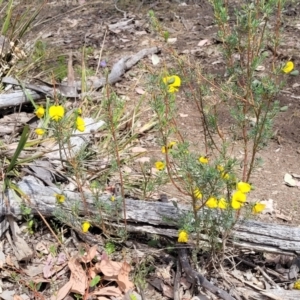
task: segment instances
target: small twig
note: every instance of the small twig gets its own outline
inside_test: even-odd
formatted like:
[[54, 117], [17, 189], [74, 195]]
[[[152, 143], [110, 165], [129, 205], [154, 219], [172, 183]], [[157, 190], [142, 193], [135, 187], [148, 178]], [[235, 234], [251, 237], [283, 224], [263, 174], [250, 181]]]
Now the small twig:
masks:
[[260, 271], [264, 278], [269, 281], [269, 282], [272, 286], [278, 288], [276, 289], [281, 289], [270, 277], [260, 266], [256, 266], [255, 269]]
[[116, 10], [124, 14], [124, 19], [128, 18], [127, 17], [127, 12], [122, 10], [117, 7], [117, 4], [118, 0], [115, 0], [114, 6]]
[[235, 257], [241, 262], [244, 263], [253, 268], [256, 270], [260, 271], [262, 275], [263, 275], [265, 279], [269, 281], [271, 285], [279, 289], [281, 289], [270, 277], [260, 266], [258, 266], [251, 262], [245, 260], [239, 257]]
[[52, 229], [48, 222], [47, 221], [44, 217], [37, 208], [36, 211], [43, 221], [48, 228], [49, 230], [57, 241], [60, 246], [64, 246], [63, 245], [55, 233]]
[[104, 35], [103, 41], [101, 47], [98, 61], [97, 68], [95, 74], [95, 76], [97, 76], [99, 69], [99, 68], [101, 61], [103, 51], [106, 37], [107, 33], [107, 29], [106, 28]]

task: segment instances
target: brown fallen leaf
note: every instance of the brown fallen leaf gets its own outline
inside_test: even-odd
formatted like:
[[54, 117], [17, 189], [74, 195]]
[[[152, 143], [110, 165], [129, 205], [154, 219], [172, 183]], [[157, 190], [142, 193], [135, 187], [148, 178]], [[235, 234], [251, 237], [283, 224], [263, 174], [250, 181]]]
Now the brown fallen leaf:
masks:
[[147, 149], [140, 147], [132, 147], [131, 150], [132, 153], [142, 153], [147, 152]]
[[119, 273], [117, 282], [119, 287], [122, 291], [126, 292], [134, 288], [134, 284], [129, 280], [129, 272], [131, 271], [131, 267], [130, 266], [127, 262], [123, 262], [122, 268], [121, 268]]
[[211, 44], [209, 40], [208, 39], [204, 39], [200, 41], [197, 46], [200, 47], [204, 46], [205, 44], [209, 44], [207, 45]]
[[171, 299], [174, 297], [174, 289], [168, 285], [164, 284], [162, 284], [163, 295]]
[[137, 87], [135, 90], [137, 94], [141, 95], [145, 94], [145, 90], [141, 89], [143, 88]]
[[104, 260], [104, 259], [100, 262], [100, 266], [99, 266], [103, 274], [107, 276], [117, 276], [119, 273], [122, 266], [122, 263], [118, 262], [111, 261], [109, 260]]
[[88, 263], [94, 259], [97, 255], [98, 254], [97, 245], [95, 245], [91, 247], [86, 255], [80, 257], [81, 261], [85, 263]]
[[29, 246], [26, 241], [22, 238], [21, 239], [22, 233], [18, 225], [13, 218], [9, 216], [9, 217], [6, 218], [9, 220], [11, 236], [7, 231], [6, 236], [8, 240], [8, 241], [12, 247], [15, 255], [18, 261], [22, 261], [27, 260], [27, 261], [33, 257], [33, 251]]
[[73, 257], [72, 257], [68, 263], [69, 268], [71, 272], [71, 275], [70, 280], [72, 283], [71, 291], [82, 295], [84, 294], [86, 289], [87, 289], [88, 284], [87, 283], [87, 277], [85, 272], [82, 267], [77, 258]]
[[97, 291], [92, 292], [90, 295], [100, 295], [98, 296], [102, 295], [102, 296], [104, 295], [117, 297], [122, 296], [122, 294], [121, 290], [117, 287], [104, 287]]
[[51, 297], [51, 300], [61, 300], [65, 298], [68, 294], [70, 291], [72, 287], [73, 283], [74, 282], [70, 281], [68, 282], [61, 288], [60, 289], [56, 295]]

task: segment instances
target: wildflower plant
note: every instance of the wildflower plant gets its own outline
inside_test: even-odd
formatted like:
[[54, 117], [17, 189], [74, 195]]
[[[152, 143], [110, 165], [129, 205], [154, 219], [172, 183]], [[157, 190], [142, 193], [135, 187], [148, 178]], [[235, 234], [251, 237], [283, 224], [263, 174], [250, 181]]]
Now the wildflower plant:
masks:
[[[275, 99], [283, 85], [286, 75], [291, 73], [295, 67], [292, 61], [281, 63], [276, 55], [280, 42], [280, 28], [282, 9], [286, 1], [277, 0], [249, 2], [245, 1], [234, 13], [235, 22], [231, 22], [233, 16], [229, 14], [228, 1], [222, 0], [210, 0], [214, 10], [215, 21], [218, 27], [218, 35], [221, 42], [221, 49], [226, 67], [226, 80], [222, 81], [204, 73], [203, 67], [179, 55], [167, 44], [167, 51], [172, 54], [174, 70], [164, 68], [158, 72], [149, 68], [149, 95], [151, 95], [151, 106], [157, 117], [160, 136], [160, 146], [164, 155], [165, 168], [171, 182], [183, 196], [190, 197], [193, 219], [189, 213], [180, 217], [179, 242], [186, 242], [186, 236], [195, 232], [199, 246], [200, 236], [205, 233], [213, 250], [221, 250], [232, 229], [242, 215], [252, 215], [262, 212], [266, 206], [261, 203], [248, 203], [247, 197], [253, 187], [249, 184], [251, 176], [259, 161], [258, 154], [261, 149], [266, 146], [273, 134], [272, 127], [274, 118], [279, 110], [279, 103]], [[181, 129], [177, 121], [178, 109], [176, 101], [178, 93], [188, 101], [193, 101], [200, 117], [203, 134], [203, 147], [197, 151], [194, 146], [185, 139], [184, 129]], [[227, 111], [232, 126], [226, 130], [221, 127], [219, 114], [220, 110]], [[166, 36], [153, 12], [149, 13], [154, 30], [162, 37]], [[238, 161], [233, 154], [235, 145], [244, 151], [242, 161]], [[265, 50], [267, 46], [272, 49], [273, 57], [268, 57]], [[258, 71], [262, 65], [265, 71], [261, 76]], [[272, 20], [275, 30], [270, 29], [269, 21]], [[237, 168], [239, 164], [243, 168], [240, 174]], [[170, 144], [173, 140], [177, 140], [176, 145]], [[177, 83], [172, 89], [171, 85]], [[237, 143], [237, 137], [241, 137]]]

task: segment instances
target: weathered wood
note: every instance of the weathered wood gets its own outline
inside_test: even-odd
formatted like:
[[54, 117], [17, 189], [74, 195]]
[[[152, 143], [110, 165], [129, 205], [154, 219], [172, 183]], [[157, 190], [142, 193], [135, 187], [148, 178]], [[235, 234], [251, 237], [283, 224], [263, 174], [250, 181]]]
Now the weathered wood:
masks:
[[[300, 228], [296, 227], [264, 223], [252, 220], [249, 220], [238, 223], [232, 233], [230, 240], [232, 244], [241, 247], [261, 251], [290, 254], [291, 255], [300, 253]], [[128, 226], [128, 230], [134, 232], [145, 232], [174, 237], [178, 235], [178, 221], [180, 214], [188, 211], [189, 207], [185, 205], [178, 205], [177, 209], [172, 203], [160, 202], [153, 202], [129, 199], [126, 199], [126, 215]], [[71, 211], [73, 204], [78, 203], [80, 214], [86, 214], [79, 192], [61, 191], [58, 188], [45, 186], [32, 176], [25, 176], [22, 181], [18, 183], [19, 188], [27, 195], [26, 203], [32, 207], [33, 213], [37, 210], [45, 216], [51, 216], [57, 207], [55, 193], [63, 193], [67, 199], [62, 205], [61, 209], [67, 211]], [[13, 214], [17, 216], [21, 216], [20, 204], [22, 201], [13, 191], [9, 191], [6, 196], [6, 200], [0, 197], [0, 217], [9, 214]], [[86, 200], [89, 214], [98, 214], [94, 197], [90, 192], [85, 192]], [[108, 195], [103, 195], [96, 200], [102, 204], [104, 203], [109, 206], [114, 206], [116, 202], [111, 202]], [[123, 217], [122, 206], [119, 209], [119, 219]], [[108, 220], [113, 222], [116, 218], [104, 215]], [[206, 237], [202, 234], [201, 238], [205, 241]]]
[[[70, 92], [68, 84], [56, 84], [55, 87], [51, 87], [44, 85], [37, 85], [22, 83], [10, 77], [2, 78], [3, 83], [22, 86], [26, 89], [26, 93], [20, 91], [4, 94], [0, 94], [0, 108], [15, 106], [24, 103], [29, 102], [29, 97], [32, 97], [33, 100], [37, 100], [45, 98], [45, 96], [53, 97], [56, 94], [61, 94], [62, 96], [69, 97], [74, 98], [72, 97], [80, 98], [81, 86], [81, 82], [77, 80], [74, 84], [75, 89], [75, 94], [73, 90]], [[122, 58], [115, 63], [112, 68], [108, 76], [107, 80], [103, 77], [92, 77], [88, 79], [86, 84], [88, 89], [94, 90], [103, 87], [106, 83], [113, 84], [121, 80], [122, 76], [137, 63], [142, 59], [147, 56], [159, 52], [159, 48], [155, 47], [151, 47], [153, 48], [144, 49], [132, 55], [127, 56]]]
[[276, 300], [293, 300], [300, 299], [300, 291], [298, 290], [294, 290], [274, 289], [264, 290], [260, 291], [256, 291], [241, 287], [236, 287], [236, 288], [241, 295], [246, 295], [249, 297], [246, 299], [255, 300], [267, 300], [271, 299]]

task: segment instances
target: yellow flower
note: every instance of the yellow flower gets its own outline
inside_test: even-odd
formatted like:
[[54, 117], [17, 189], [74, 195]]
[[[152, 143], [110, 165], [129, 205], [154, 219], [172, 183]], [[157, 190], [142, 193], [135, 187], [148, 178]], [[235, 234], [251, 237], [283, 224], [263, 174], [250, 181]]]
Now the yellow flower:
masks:
[[62, 194], [55, 194], [56, 199], [58, 203], [63, 203], [65, 200], [65, 196]]
[[84, 233], [88, 232], [89, 229], [91, 225], [88, 221], [84, 221], [86, 222], [82, 223], [82, 232]]
[[64, 112], [64, 107], [59, 105], [54, 105], [49, 108], [49, 115], [51, 119], [57, 122], [58, 121], [63, 118], [65, 111]]
[[237, 185], [237, 190], [243, 193], [248, 193], [251, 189], [251, 185], [249, 183], [243, 182], [238, 182]]
[[45, 113], [45, 108], [44, 110], [43, 106], [39, 106], [36, 110], [35, 113], [38, 118], [42, 118], [43, 117]]
[[115, 200], [115, 196], [112, 195], [110, 198], [110, 199], [113, 203]]
[[155, 161], [155, 168], [159, 171], [160, 171], [164, 170], [165, 166], [165, 163], [161, 161], [157, 161], [156, 163]]
[[170, 142], [167, 146], [168, 147], [163, 146], [161, 149], [162, 154], [163, 153], [166, 153], [166, 151], [172, 149], [175, 144], [176, 146], [176, 142], [174, 141]]
[[205, 156], [201, 156], [198, 160], [199, 160], [199, 162], [203, 164], [207, 164], [209, 159]]
[[232, 200], [231, 205], [233, 209], [237, 210], [241, 209], [242, 206], [243, 208], [243, 203], [235, 200]]
[[297, 280], [294, 284], [293, 288], [299, 290], [300, 290], [300, 280]]
[[288, 61], [282, 69], [283, 72], [287, 74], [291, 72], [294, 68], [294, 63], [292, 61]]
[[202, 199], [202, 195], [201, 191], [197, 188], [195, 188], [193, 192], [194, 197], [197, 199]]
[[266, 205], [262, 203], [255, 203], [255, 204], [252, 209], [252, 212], [255, 214], [259, 213], [263, 211], [265, 209]]
[[35, 128], [35, 132], [36, 134], [41, 136], [44, 135], [45, 131], [45, 130], [41, 128], [37, 128], [36, 130]]
[[218, 201], [215, 197], [211, 197], [206, 201], [205, 205], [210, 208], [217, 208], [218, 206]]
[[179, 233], [178, 238], [178, 242], [181, 243], [186, 243], [188, 240], [188, 234], [185, 230], [181, 230]]
[[224, 172], [222, 172], [221, 177], [226, 180], [229, 180], [230, 176], [228, 173]]
[[216, 167], [218, 171], [223, 172], [224, 171], [224, 167], [221, 165], [217, 165]]
[[85, 129], [85, 124], [84, 119], [78, 116], [76, 120], [76, 126], [77, 130], [81, 131], [82, 133]]
[[175, 75], [171, 76], [168, 76], [163, 78], [163, 82], [168, 86], [168, 92], [170, 93], [174, 93], [178, 91], [180, 86], [181, 86], [181, 80], [179, 76]]
[[232, 201], [235, 201], [243, 203], [246, 202], [246, 194], [241, 192], [242, 191], [237, 191], [233, 193], [232, 197]]
[[226, 198], [221, 198], [220, 200], [219, 198], [218, 207], [221, 209], [226, 209], [228, 206], [228, 202], [224, 199]]

